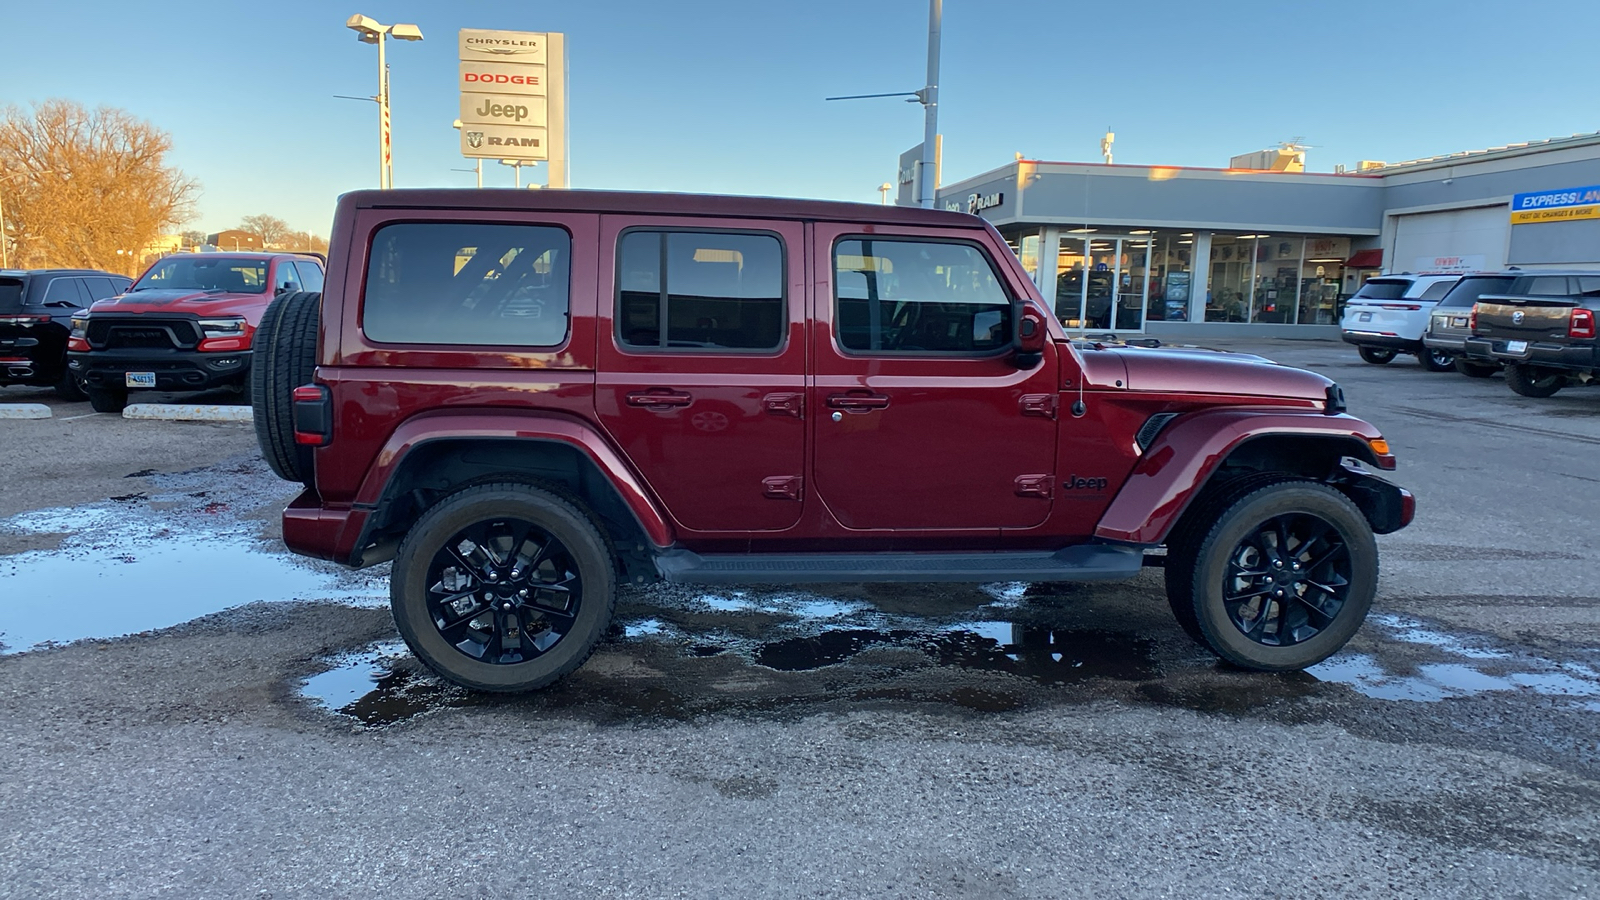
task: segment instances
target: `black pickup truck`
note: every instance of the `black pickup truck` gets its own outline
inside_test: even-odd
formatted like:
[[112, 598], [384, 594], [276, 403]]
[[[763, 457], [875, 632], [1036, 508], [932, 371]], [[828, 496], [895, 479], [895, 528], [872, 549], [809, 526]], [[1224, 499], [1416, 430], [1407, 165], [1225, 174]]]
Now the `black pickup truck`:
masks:
[[1507, 382], [1515, 393], [1530, 397], [1548, 397], [1570, 384], [1600, 383], [1600, 341], [1597, 337], [1597, 322], [1600, 318], [1600, 272], [1587, 274], [1533, 275], [1526, 294], [1485, 294], [1474, 305], [1470, 323], [1473, 336], [1465, 340], [1464, 355], [1474, 361], [1504, 363]]

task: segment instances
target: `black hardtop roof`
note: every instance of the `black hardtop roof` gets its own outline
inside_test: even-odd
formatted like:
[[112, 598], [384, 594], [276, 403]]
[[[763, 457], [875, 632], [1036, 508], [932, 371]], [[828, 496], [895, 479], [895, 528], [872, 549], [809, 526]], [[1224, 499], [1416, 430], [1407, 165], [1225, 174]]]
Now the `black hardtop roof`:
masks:
[[402, 208], [551, 211], [832, 220], [891, 224], [983, 227], [982, 218], [957, 212], [850, 202], [728, 195], [560, 189], [429, 189], [360, 190], [343, 195], [340, 202], [367, 209]]
[[13, 269], [0, 269], [0, 277], [10, 277], [40, 275], [84, 275], [127, 278], [130, 277], [117, 273], [100, 270], [73, 268], [46, 268], [25, 270]]

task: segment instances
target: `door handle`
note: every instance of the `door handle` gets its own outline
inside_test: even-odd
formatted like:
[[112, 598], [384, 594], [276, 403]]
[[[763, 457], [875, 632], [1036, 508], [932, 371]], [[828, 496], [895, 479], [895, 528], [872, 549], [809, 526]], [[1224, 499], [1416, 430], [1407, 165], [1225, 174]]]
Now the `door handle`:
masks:
[[840, 394], [827, 397], [827, 404], [831, 409], [864, 410], [887, 408], [891, 399], [884, 395], [870, 394]]
[[634, 407], [659, 408], [686, 407], [694, 401], [692, 395], [686, 392], [656, 389], [650, 391], [630, 392], [625, 398], [627, 405]]

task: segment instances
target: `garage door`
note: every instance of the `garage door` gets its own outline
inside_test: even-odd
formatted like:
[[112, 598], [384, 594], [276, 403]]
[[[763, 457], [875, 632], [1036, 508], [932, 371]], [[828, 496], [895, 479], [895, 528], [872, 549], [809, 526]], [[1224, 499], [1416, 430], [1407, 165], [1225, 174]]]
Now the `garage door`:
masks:
[[1500, 205], [1400, 216], [1396, 220], [1394, 251], [1390, 258], [1390, 271], [1417, 271], [1436, 267], [1431, 262], [1439, 258], [1466, 257], [1471, 268], [1497, 269], [1503, 266], [1509, 218], [1507, 206]]

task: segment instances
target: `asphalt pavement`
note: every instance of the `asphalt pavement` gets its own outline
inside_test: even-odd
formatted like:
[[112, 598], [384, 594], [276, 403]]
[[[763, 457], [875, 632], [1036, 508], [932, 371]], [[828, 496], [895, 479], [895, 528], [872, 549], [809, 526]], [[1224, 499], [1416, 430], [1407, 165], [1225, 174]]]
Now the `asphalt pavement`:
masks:
[[648, 587], [623, 593], [612, 637], [582, 670], [546, 692], [508, 699], [465, 694], [432, 678], [399, 645], [387, 611], [383, 568], [356, 573], [288, 557], [277, 541], [276, 511], [294, 492], [259, 461], [248, 425], [128, 421], [22, 389], [0, 389], [0, 402], [50, 402], [53, 419], [0, 421], [0, 677], [0, 897], [1074, 897], [1579, 897], [1600, 895], [1600, 557], [1596, 548], [1600, 388], [1575, 388], [1541, 401], [1513, 396], [1502, 380], [1427, 373], [1409, 357], [1375, 368], [1337, 342], [1231, 341], [1224, 344], [1324, 373], [1343, 384], [1352, 410], [1382, 428], [1402, 462], [1393, 478], [1418, 494], [1415, 525], [1379, 540], [1384, 568], [1372, 617], [1344, 652], [1309, 672], [1277, 676], [1232, 672], [1189, 641], [1170, 618], [1155, 571], [1115, 586], [851, 585], [814, 589]]

